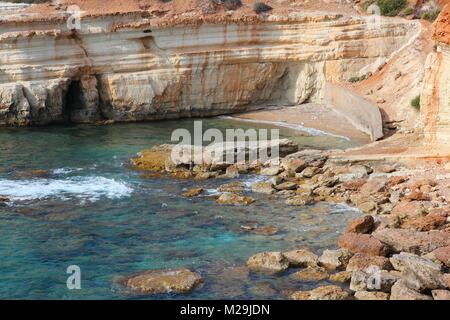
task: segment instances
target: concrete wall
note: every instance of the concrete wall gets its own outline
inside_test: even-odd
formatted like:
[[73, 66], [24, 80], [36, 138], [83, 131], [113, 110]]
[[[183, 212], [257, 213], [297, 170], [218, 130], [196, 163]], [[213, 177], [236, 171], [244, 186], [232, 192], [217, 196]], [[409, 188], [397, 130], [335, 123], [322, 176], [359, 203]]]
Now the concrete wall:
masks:
[[377, 105], [368, 101], [347, 89], [331, 83], [326, 83], [325, 102], [332, 107], [338, 112], [347, 118], [354, 127], [363, 132], [369, 135], [372, 141], [375, 141], [383, 137], [382, 117], [379, 109]]

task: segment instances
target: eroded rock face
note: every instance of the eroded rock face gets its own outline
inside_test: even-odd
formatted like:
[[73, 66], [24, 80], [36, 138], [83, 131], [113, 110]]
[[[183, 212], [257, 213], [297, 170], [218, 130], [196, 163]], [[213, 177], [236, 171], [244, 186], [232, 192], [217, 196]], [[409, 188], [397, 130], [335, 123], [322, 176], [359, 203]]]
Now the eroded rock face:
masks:
[[198, 274], [187, 269], [170, 269], [168, 270], [152, 270], [146, 271], [123, 280], [124, 285], [129, 288], [145, 294], [176, 293], [185, 293], [189, 292], [202, 283], [203, 281], [202, 277]]
[[382, 229], [374, 232], [373, 236], [389, 246], [397, 252], [403, 251], [418, 254], [426, 254], [438, 248], [450, 245], [450, 233], [443, 231], [437, 231], [421, 232], [412, 230], [394, 229]]
[[356, 300], [389, 300], [390, 295], [388, 293], [380, 292], [359, 291], [356, 291], [354, 296]]
[[[318, 102], [323, 101], [326, 81], [347, 80], [364, 69], [375, 69], [393, 52], [402, 46], [420, 28], [417, 22], [394, 21], [383, 18], [378, 29], [369, 28], [365, 19], [348, 15], [292, 12], [283, 15], [269, 14], [266, 19], [259, 16], [221, 16], [216, 19], [188, 19], [183, 15], [177, 15], [172, 22], [163, 23], [156, 17], [149, 18], [149, 10], [140, 10], [99, 13], [93, 19], [87, 10], [75, 37], [67, 28], [65, 11], [55, 11], [52, 17], [37, 14], [25, 23], [20, 16], [10, 15], [0, 21], [0, 125], [44, 124], [63, 121], [68, 115], [72, 122], [95, 121], [98, 117], [119, 121], [133, 121], [214, 115], [248, 110], [251, 106], [262, 102], [273, 101], [297, 104], [308, 100]], [[73, 105], [67, 92], [79, 93], [81, 103], [75, 108], [65, 108]]]
[[242, 196], [237, 194], [231, 193], [224, 193], [215, 201], [220, 205], [228, 205], [243, 206], [247, 206], [251, 204], [255, 201], [253, 198], [246, 196]]
[[345, 269], [352, 255], [348, 250], [344, 249], [341, 249], [337, 250], [324, 250], [323, 254], [320, 256], [319, 260], [319, 264], [329, 270], [334, 270]]

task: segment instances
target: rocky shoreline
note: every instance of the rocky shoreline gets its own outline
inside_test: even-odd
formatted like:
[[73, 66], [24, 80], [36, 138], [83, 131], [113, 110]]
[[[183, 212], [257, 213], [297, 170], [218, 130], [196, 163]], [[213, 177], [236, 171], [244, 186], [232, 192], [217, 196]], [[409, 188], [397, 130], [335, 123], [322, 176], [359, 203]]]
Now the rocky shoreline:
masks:
[[[146, 150], [131, 161], [133, 168], [154, 174], [167, 174], [175, 178], [190, 179], [196, 181], [213, 178], [233, 179], [242, 174], [259, 174], [267, 177], [266, 181], [254, 183], [251, 187], [252, 192], [278, 195], [281, 201], [290, 206], [307, 206], [320, 201], [350, 204], [366, 214], [351, 223], [346, 231], [339, 237], [337, 250], [326, 250], [319, 256], [305, 248], [287, 252], [265, 252], [256, 254], [248, 259], [247, 266], [251, 271], [276, 274], [291, 268], [300, 268], [292, 277], [301, 281], [315, 281], [327, 279], [338, 284], [316, 288], [312, 290], [286, 293], [286, 297], [299, 300], [340, 300], [347, 299], [370, 300], [450, 300], [450, 219], [448, 206], [446, 202], [447, 181], [441, 177], [427, 178], [410, 169], [407, 164], [391, 163], [384, 161], [352, 161], [334, 157], [335, 151], [305, 150], [298, 151], [298, 147], [288, 140], [280, 140], [280, 149], [284, 150], [283, 157], [264, 162], [228, 164], [224, 163], [206, 163], [194, 165], [185, 163], [174, 164], [170, 159], [171, 146], [165, 145]], [[244, 188], [239, 182], [231, 182], [220, 187], [218, 196], [211, 197], [220, 205], [251, 205], [255, 200], [250, 196], [243, 194]], [[184, 193], [187, 198], [202, 195], [202, 188], [194, 188]]]

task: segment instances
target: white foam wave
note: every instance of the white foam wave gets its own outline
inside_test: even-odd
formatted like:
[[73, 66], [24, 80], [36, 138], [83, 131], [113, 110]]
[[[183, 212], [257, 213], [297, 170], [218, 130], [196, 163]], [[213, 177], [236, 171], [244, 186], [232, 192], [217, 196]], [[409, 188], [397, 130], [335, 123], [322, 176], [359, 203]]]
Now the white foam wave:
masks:
[[44, 199], [54, 197], [65, 200], [75, 198], [93, 201], [97, 201], [102, 197], [106, 197], [112, 199], [130, 196], [133, 190], [130, 186], [123, 182], [98, 176], [92, 177], [73, 177], [65, 179], [42, 179], [18, 180], [0, 179], [0, 195], [8, 197], [12, 200], [33, 200]]

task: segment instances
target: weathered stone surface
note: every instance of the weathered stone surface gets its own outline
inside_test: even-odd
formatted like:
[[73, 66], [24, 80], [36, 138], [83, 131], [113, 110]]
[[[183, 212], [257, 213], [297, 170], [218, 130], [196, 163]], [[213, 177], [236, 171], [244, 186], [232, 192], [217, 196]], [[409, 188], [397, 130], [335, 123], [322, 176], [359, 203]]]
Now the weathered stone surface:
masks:
[[276, 192], [276, 191], [273, 186], [272, 182], [257, 182], [253, 184], [252, 184], [251, 188], [253, 192], [267, 194], [272, 194]]
[[422, 294], [406, 286], [404, 282], [401, 280], [399, 280], [392, 286], [390, 300], [432, 300], [432, 297], [427, 295]]
[[275, 176], [279, 174], [282, 170], [281, 167], [275, 166], [270, 166], [272, 167], [263, 168], [260, 170], [260, 174], [264, 176]]
[[247, 265], [249, 269], [253, 271], [257, 271], [269, 273], [275, 273], [280, 272], [286, 270], [289, 266], [289, 262], [285, 256], [280, 252], [262, 252], [264, 253], [259, 253], [252, 256], [247, 260]]
[[124, 285], [131, 289], [147, 294], [170, 293], [187, 293], [203, 282], [202, 277], [198, 274], [187, 269], [170, 269], [168, 270], [149, 270], [129, 277], [123, 280]]
[[450, 291], [448, 290], [432, 290], [432, 296], [434, 300], [450, 300]]
[[351, 222], [349, 226], [346, 231], [346, 232], [355, 233], [359, 233], [363, 234], [371, 232], [375, 225], [375, 223], [374, 218], [370, 215], [366, 215]]
[[402, 252], [400, 251], [415, 253], [420, 255], [428, 253], [440, 247], [449, 246], [450, 244], [450, 233], [443, 231], [437, 231], [421, 232], [412, 230], [396, 229], [386, 229], [388, 228], [378, 230], [373, 233], [373, 236], [391, 247], [395, 252]]
[[236, 194], [230, 193], [224, 193], [215, 201], [220, 205], [227, 205], [246, 206], [251, 204], [255, 201], [253, 198], [245, 196], [241, 196]]
[[341, 248], [345, 248], [349, 250], [353, 253], [363, 253], [368, 255], [379, 256], [386, 256], [389, 252], [389, 248], [377, 239], [371, 235], [363, 234], [349, 233], [345, 233], [338, 238], [338, 243]]
[[445, 288], [445, 284], [442, 278], [443, 274], [442, 269], [440, 265], [430, 260], [410, 253], [403, 252], [392, 256], [390, 260], [395, 269], [402, 272], [402, 281], [410, 288], [420, 292], [421, 291], [429, 289], [436, 289]]
[[352, 255], [348, 250], [342, 249], [338, 249], [340, 250], [324, 250], [323, 254], [320, 256], [319, 260], [319, 264], [329, 270], [334, 270], [345, 269]]
[[273, 226], [269, 226], [271, 225], [267, 226], [264, 226], [258, 227], [253, 230], [253, 233], [261, 235], [265, 235], [268, 236], [277, 234], [279, 231], [279, 229]]
[[[356, 191], [360, 189], [367, 181], [366, 179], [355, 179], [344, 182], [341, 187], [345, 190]], [[341, 179], [343, 178], [338, 178]]]
[[350, 259], [346, 269], [348, 271], [366, 270], [368, 268], [373, 266], [377, 267], [382, 270], [391, 270], [392, 266], [388, 258], [380, 256], [373, 256], [361, 253], [357, 253]]
[[354, 296], [356, 300], [389, 300], [390, 295], [389, 294], [389, 293], [382, 292], [378, 292], [374, 291], [373, 292], [365, 291], [357, 291]]
[[411, 229], [419, 231], [428, 231], [437, 229], [442, 226], [446, 224], [446, 217], [440, 214], [428, 214], [428, 215], [421, 217], [407, 219], [406, 221], [402, 223], [401, 227], [404, 229]]
[[304, 281], [319, 281], [323, 280], [328, 279], [329, 276], [325, 269], [317, 266], [313, 266], [315, 267], [308, 267], [297, 272], [291, 276], [297, 280]]
[[318, 262], [318, 256], [308, 250], [302, 249], [298, 249], [300, 250], [292, 250], [287, 252], [283, 252], [284, 256], [288, 259], [289, 263], [290, 266], [297, 267], [308, 267], [308, 266], [312, 267], [317, 266]]

